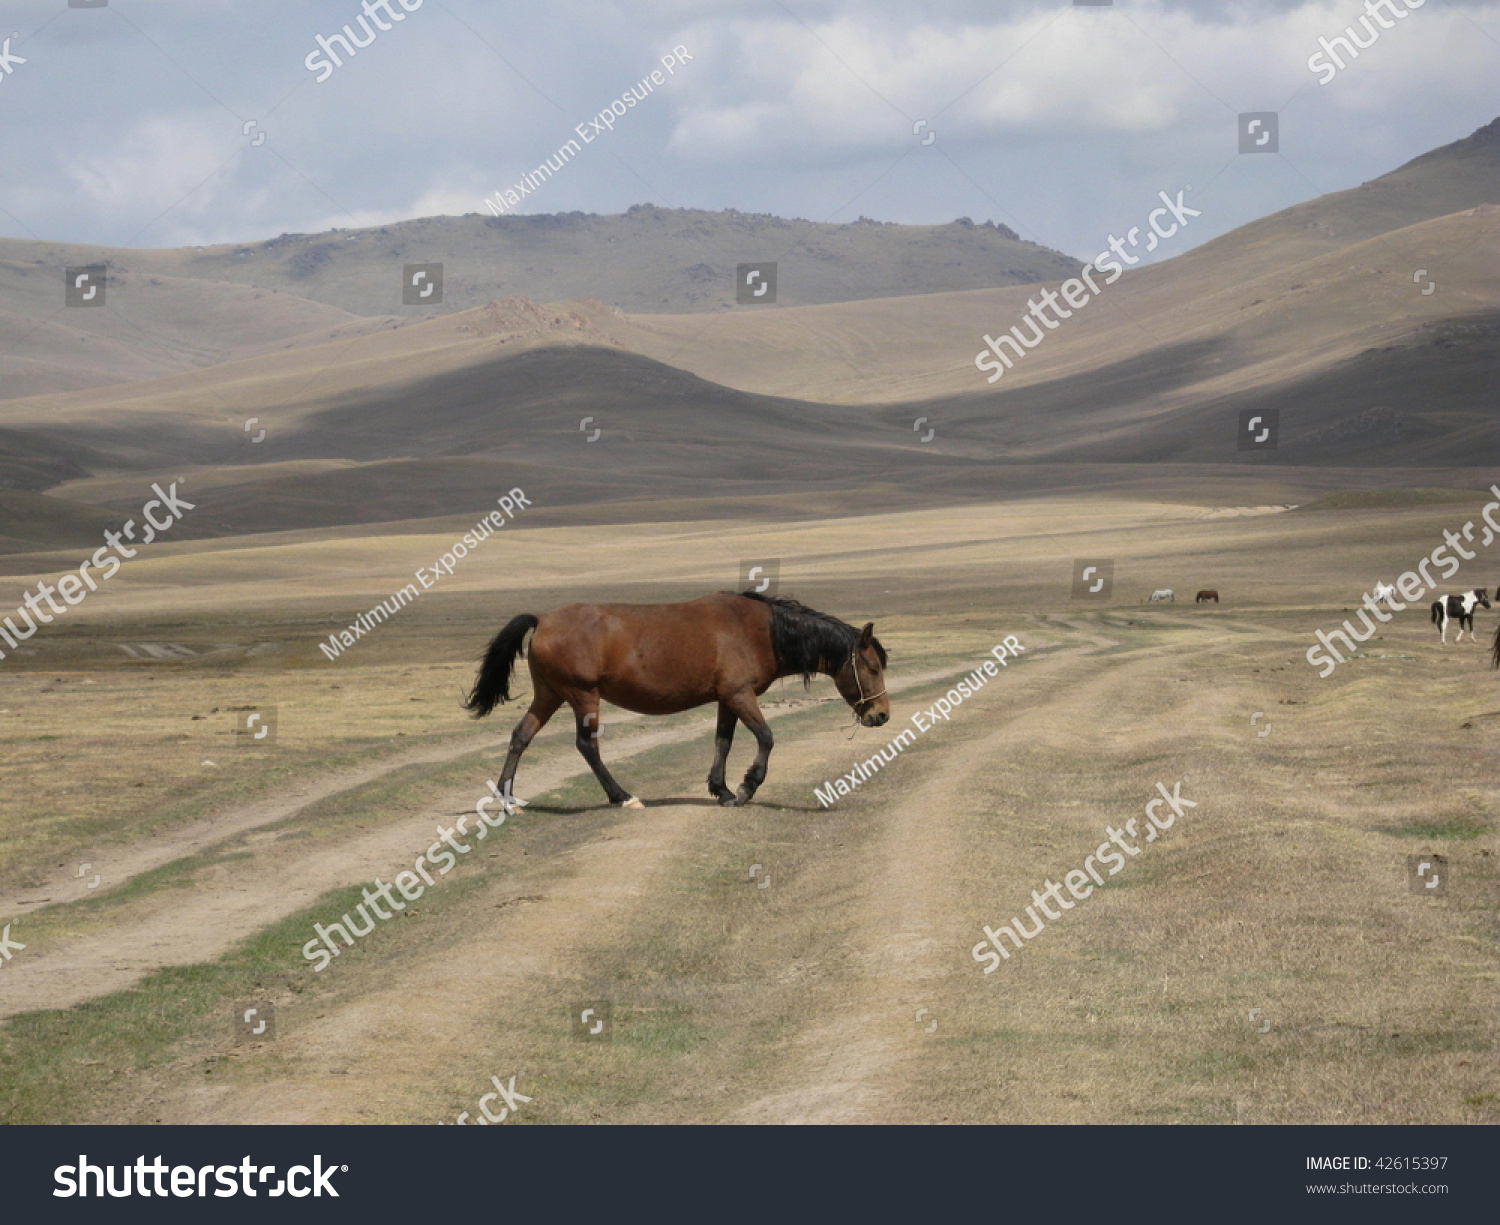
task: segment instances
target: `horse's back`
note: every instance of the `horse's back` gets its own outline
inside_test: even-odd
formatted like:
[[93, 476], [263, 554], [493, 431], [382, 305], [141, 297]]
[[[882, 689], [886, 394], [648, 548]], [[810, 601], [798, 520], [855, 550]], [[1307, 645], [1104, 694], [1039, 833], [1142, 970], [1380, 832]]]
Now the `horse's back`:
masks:
[[[652, 653], [665, 649], [692, 653], [715, 645], [723, 633], [749, 630], [751, 604], [740, 597], [721, 597], [716, 595], [685, 602], [666, 604], [603, 603], [582, 602], [559, 607], [541, 616], [532, 641], [532, 652], [545, 656], [562, 650], [600, 660], [623, 650]], [[750, 606], [741, 609], [730, 601]]]
[[768, 636], [762, 629], [769, 616], [762, 604], [731, 594], [721, 593], [673, 604], [581, 603], [566, 605], [541, 616], [531, 644], [531, 670], [551, 684], [598, 691], [608, 701], [646, 714], [688, 709], [715, 698], [726, 675], [774, 668]]

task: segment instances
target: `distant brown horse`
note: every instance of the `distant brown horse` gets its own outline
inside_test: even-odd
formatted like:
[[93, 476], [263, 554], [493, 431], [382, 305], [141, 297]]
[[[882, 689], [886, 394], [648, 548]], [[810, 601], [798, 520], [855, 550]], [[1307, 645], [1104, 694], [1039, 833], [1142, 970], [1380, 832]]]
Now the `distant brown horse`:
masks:
[[[577, 746], [612, 803], [639, 809], [642, 802], [622, 789], [603, 764], [598, 748], [600, 699], [645, 715], [671, 714], [718, 701], [716, 755], [708, 777], [709, 792], [723, 805], [745, 805], [764, 781], [774, 738], [756, 700], [777, 678], [800, 675], [806, 685], [814, 674], [828, 674], [862, 725], [876, 728], [890, 719], [884, 674], [887, 655], [868, 622], [861, 630], [790, 599], [724, 591], [675, 605], [572, 604], [540, 616], [525, 614], [513, 618], [490, 644], [465, 707], [478, 719], [509, 698], [512, 668], [528, 632], [533, 631], [528, 661], [534, 691], [530, 707], [514, 731], [496, 792], [507, 813], [523, 805], [512, 792], [518, 761], [536, 734], [564, 701], [574, 710]], [[743, 721], [757, 741], [758, 752], [736, 795], [725, 787], [726, 763], [737, 721]]]
[[1198, 592], [1194, 603], [1201, 603], [1211, 601], [1217, 604], [1219, 603], [1219, 594], [1216, 590], [1208, 589], [1203, 589]]

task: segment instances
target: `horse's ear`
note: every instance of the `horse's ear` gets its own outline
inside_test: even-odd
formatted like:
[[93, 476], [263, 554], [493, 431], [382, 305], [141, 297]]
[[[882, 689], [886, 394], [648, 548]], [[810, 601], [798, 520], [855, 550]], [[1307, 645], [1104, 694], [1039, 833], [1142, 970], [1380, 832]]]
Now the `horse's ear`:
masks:
[[861, 632], [858, 645], [860, 649], [867, 647], [870, 643], [873, 637], [874, 622], [870, 622], [865, 625]]

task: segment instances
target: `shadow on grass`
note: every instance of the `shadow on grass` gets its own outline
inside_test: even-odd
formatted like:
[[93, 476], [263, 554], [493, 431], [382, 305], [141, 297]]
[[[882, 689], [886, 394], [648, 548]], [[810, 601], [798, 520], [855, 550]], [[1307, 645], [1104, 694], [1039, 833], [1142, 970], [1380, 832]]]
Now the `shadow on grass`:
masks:
[[[611, 811], [621, 811], [618, 806], [601, 803], [592, 805], [568, 806], [530, 802], [524, 810], [526, 814], [573, 815]], [[682, 806], [724, 808], [728, 811], [734, 811], [734, 807], [722, 805], [712, 798], [671, 797], [658, 799], [642, 799], [646, 809]], [[764, 802], [753, 800], [749, 807], [810, 814], [821, 812], [820, 808], [809, 805]]]

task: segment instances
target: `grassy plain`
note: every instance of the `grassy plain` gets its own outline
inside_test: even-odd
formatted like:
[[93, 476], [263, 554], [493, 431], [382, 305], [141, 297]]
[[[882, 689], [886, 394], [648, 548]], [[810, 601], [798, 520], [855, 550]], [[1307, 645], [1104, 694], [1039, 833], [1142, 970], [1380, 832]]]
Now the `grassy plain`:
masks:
[[[1302, 659], [1315, 631], [1338, 623], [1375, 579], [1406, 568], [1479, 507], [1401, 494], [1347, 499], [1318, 512], [1080, 496], [779, 523], [721, 519], [516, 528], [336, 662], [315, 643], [403, 584], [452, 539], [434, 531], [168, 545], [0, 666], [0, 917], [24, 945], [0, 974], [0, 1116], [8, 1121], [433, 1122], [474, 1111], [493, 1074], [532, 1097], [514, 1121], [1490, 1122], [1500, 1120], [1495, 751], [1500, 748], [1500, 690], [1479, 643], [1442, 648], [1422, 609], [1403, 613], [1327, 681]], [[518, 707], [476, 726], [458, 708], [476, 654], [504, 619], [579, 598], [667, 600], [730, 587], [741, 558], [781, 558], [781, 590], [856, 623], [872, 618], [891, 653], [892, 729], [855, 735], [830, 683], [777, 685], [765, 698], [778, 740], [768, 781], [749, 810], [706, 804], [712, 713], [607, 722], [604, 754], [646, 811], [607, 809], [561, 718], [538, 737], [518, 780], [532, 803], [417, 901], [316, 974], [299, 949], [377, 876], [389, 881], [485, 793]], [[1177, 782], [1197, 808], [989, 976], [968, 950], [1106, 838]], [[825, 810], [812, 792], [871, 753], [1012, 633], [1028, 653], [852, 795]], [[1114, 558], [1115, 589], [1100, 605], [1069, 598], [1073, 557]], [[1452, 878], [1436, 898], [1408, 891], [1408, 855], [1442, 853]], [[275, 1041], [237, 1042], [231, 1018], [249, 1002], [276, 1005]], [[246, 705], [278, 712], [275, 745], [246, 749], [233, 730]], [[579, 1041], [571, 1015], [607, 1004], [609, 1041]], [[1176, 605], [1141, 605], [1161, 585], [1177, 589]], [[1221, 606], [1190, 604], [1202, 585], [1221, 591]], [[749, 762], [742, 734], [730, 775]]]

